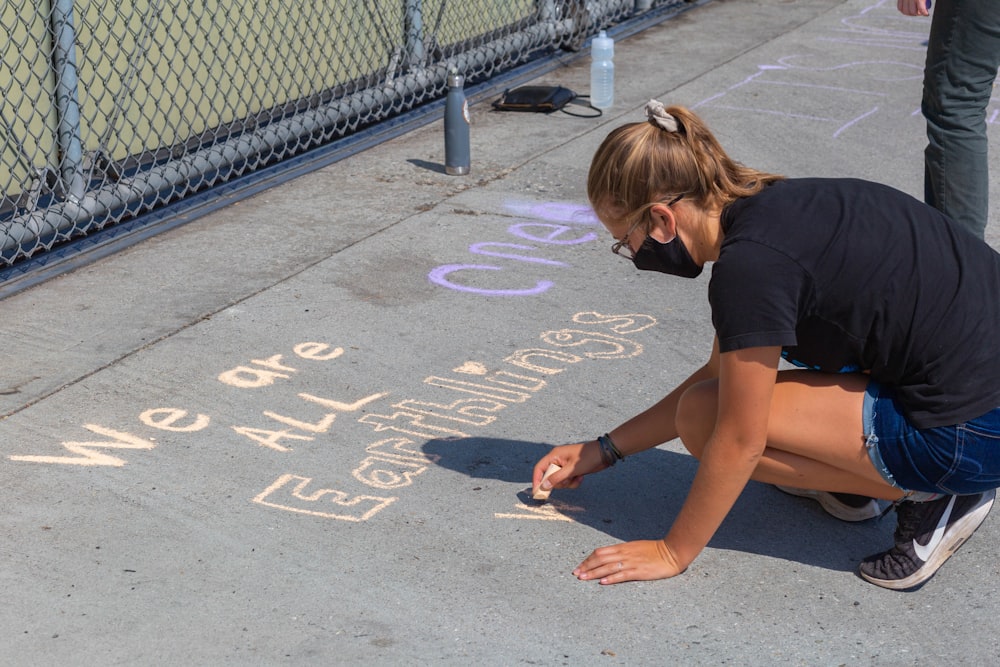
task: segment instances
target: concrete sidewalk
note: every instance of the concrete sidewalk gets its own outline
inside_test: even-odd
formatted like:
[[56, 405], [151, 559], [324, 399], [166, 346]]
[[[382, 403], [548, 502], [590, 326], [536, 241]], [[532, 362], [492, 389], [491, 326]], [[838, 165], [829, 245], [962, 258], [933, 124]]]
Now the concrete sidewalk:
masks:
[[[616, 44], [616, 106], [599, 119], [493, 112], [485, 102], [472, 107], [472, 175], [444, 175], [442, 126], [438, 122], [2, 301], [6, 355], [0, 393], [2, 457], [0, 579], [6, 593], [0, 621], [6, 637], [0, 665], [643, 664], [838, 665], [991, 664], [996, 658], [999, 523], [990, 519], [934, 579], [918, 592], [903, 594], [872, 587], [852, 574], [861, 557], [889, 546], [895, 518], [855, 525], [836, 522], [813, 503], [753, 482], [706, 551], [685, 574], [672, 580], [605, 587], [577, 581], [570, 572], [593, 548], [623, 540], [661, 537], [681, 505], [696, 465], [675, 442], [635, 457], [538, 507], [525, 494], [534, 461], [552, 445], [594, 437], [654, 402], [705, 360], [712, 339], [704, 276], [696, 284], [638, 272], [608, 252], [611, 240], [587, 208], [583, 183], [591, 155], [610, 128], [638, 118], [648, 98], [687, 105], [701, 114], [733, 157], [753, 166], [792, 175], [861, 176], [921, 195], [924, 128], [918, 109], [927, 20], [906, 19], [889, 3], [866, 0], [714, 0]], [[589, 61], [584, 57], [536, 81], [587, 92]], [[1000, 222], [994, 214], [988, 240], [1000, 244]]]

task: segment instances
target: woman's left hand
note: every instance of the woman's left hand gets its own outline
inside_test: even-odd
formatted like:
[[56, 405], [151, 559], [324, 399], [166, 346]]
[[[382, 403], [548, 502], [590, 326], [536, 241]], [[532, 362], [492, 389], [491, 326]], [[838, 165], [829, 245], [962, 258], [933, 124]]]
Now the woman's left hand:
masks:
[[682, 572], [685, 568], [680, 566], [663, 540], [644, 540], [629, 542], [596, 549], [572, 572], [579, 580], [590, 580], [597, 579], [602, 584], [610, 584], [640, 580], [654, 580], [672, 577]]

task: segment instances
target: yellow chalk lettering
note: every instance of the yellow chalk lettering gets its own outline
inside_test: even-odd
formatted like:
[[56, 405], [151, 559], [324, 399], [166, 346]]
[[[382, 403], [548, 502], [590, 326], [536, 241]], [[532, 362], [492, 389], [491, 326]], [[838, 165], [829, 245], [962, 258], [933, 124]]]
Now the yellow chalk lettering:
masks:
[[296, 345], [293, 349], [296, 355], [305, 359], [320, 361], [325, 361], [335, 359], [344, 353], [344, 349], [339, 347], [333, 349], [331, 352], [327, 353], [331, 346], [325, 343], [307, 342]]
[[315, 423], [311, 423], [305, 422], [271, 412], [266, 411], [262, 414], [272, 419], [301, 430], [314, 433], [326, 433], [336, 418], [336, 413], [332, 413], [325, 415], [322, 419]]
[[412, 485], [414, 477], [426, 471], [428, 466], [417, 462], [394, 459], [384, 459], [378, 456], [365, 458], [351, 474], [358, 480], [370, 486], [381, 489], [393, 489]]
[[259, 388], [273, 384], [277, 378], [282, 378], [286, 379], [290, 377], [289, 375], [272, 371], [268, 371], [250, 367], [240, 366], [236, 368], [222, 373], [218, 376], [218, 380], [228, 385], [240, 388]]
[[584, 508], [555, 501], [550, 502], [539, 506], [529, 506], [523, 503], [518, 503], [514, 508], [523, 512], [518, 513], [495, 513], [495, 518], [535, 520], [565, 521], [572, 522], [572, 518], [562, 513], [565, 512], [583, 512]]
[[[319, 489], [308, 494], [304, 490], [313, 482], [312, 478], [289, 474], [283, 474], [274, 483], [253, 499], [254, 503], [278, 509], [302, 514], [353, 522], [364, 522], [394, 502], [398, 498], [392, 497], [386, 498], [367, 495], [350, 496], [346, 493], [335, 489]], [[335, 507], [337, 511], [330, 511], [316, 504], [325, 499]], [[293, 485], [291, 489], [286, 488]]]
[[552, 375], [562, 372], [566, 368], [550, 366], [544, 366], [528, 360], [538, 357], [547, 359], [567, 365], [580, 362], [583, 358], [573, 354], [558, 351], [543, 349], [518, 350], [503, 361], [530, 371], [547, 375]]
[[484, 427], [496, 420], [496, 415], [487, 413], [494, 413], [504, 409], [508, 405], [501, 402], [482, 398], [458, 399], [450, 404], [439, 404], [431, 402], [425, 402], [408, 399], [395, 404], [391, 407], [430, 416], [437, 417]]
[[355, 403], [345, 403], [329, 399], [318, 397], [303, 393], [297, 395], [307, 401], [313, 402], [340, 412], [348, 412], [355, 411], [367, 404], [378, 399], [388, 395], [389, 392], [383, 392], [374, 394], [354, 402]]
[[27, 456], [17, 455], [8, 457], [14, 461], [90, 466], [105, 466], [120, 467], [126, 464], [125, 459], [94, 451], [94, 448], [131, 449], [148, 450], [155, 447], [155, 443], [149, 440], [145, 440], [131, 434], [110, 429], [92, 424], [85, 424], [84, 428], [99, 435], [113, 439], [108, 441], [68, 441], [61, 443], [65, 449], [78, 456], [47, 456], [31, 455]]
[[[368, 414], [360, 418], [357, 422], [373, 425], [376, 433], [388, 430], [413, 436], [420, 438], [433, 439], [444, 437], [468, 437], [464, 432], [440, 426], [425, 424], [425, 415], [401, 411], [388, 415]], [[395, 425], [391, 422], [401, 422], [401, 425]]]
[[209, 416], [202, 414], [197, 414], [194, 420], [186, 425], [175, 425], [178, 421], [187, 417], [188, 411], [182, 409], [166, 408], [145, 410], [139, 417], [142, 422], [148, 426], [159, 429], [176, 432], [194, 432], [202, 430], [208, 426], [210, 422]]
[[518, 403], [524, 403], [532, 394], [493, 387], [487, 385], [462, 381], [449, 378], [444, 378], [432, 376], [425, 379], [425, 383], [430, 385], [476, 395], [486, 398]]
[[481, 363], [472, 361], [468, 361], [460, 366], [453, 369], [454, 372], [463, 374], [476, 375], [485, 375], [488, 373], [488, 369]]
[[554, 346], [578, 348], [584, 346], [598, 348], [591, 351], [582, 352], [583, 356], [592, 359], [618, 359], [639, 356], [642, 352], [642, 346], [632, 341], [622, 338], [599, 333], [568, 329], [546, 332], [541, 335], [542, 340]]
[[533, 392], [536, 392], [544, 388], [547, 383], [543, 379], [511, 373], [506, 371], [497, 371], [485, 380], [491, 383], [523, 389]]
[[240, 427], [232, 426], [234, 431], [258, 443], [258, 444], [281, 452], [290, 451], [290, 448], [279, 444], [280, 439], [288, 439], [304, 441], [310, 441], [314, 439], [313, 437], [294, 434], [286, 430], [276, 431], [244, 427]]
[[251, 360], [251, 363], [267, 368], [278, 371], [296, 372], [296, 369], [291, 367], [285, 366], [280, 363], [282, 358], [281, 353], [264, 360], [259, 360], [255, 359]]
[[366, 448], [366, 452], [376, 454], [384, 460], [396, 460], [426, 462], [434, 463], [440, 460], [440, 455], [423, 453], [410, 447], [416, 443], [409, 438], [390, 438], [373, 443]]
[[605, 325], [616, 333], [623, 334], [637, 333], [655, 325], [657, 320], [649, 315], [639, 314], [605, 315], [595, 312], [582, 312], [574, 315], [572, 319], [579, 324]]

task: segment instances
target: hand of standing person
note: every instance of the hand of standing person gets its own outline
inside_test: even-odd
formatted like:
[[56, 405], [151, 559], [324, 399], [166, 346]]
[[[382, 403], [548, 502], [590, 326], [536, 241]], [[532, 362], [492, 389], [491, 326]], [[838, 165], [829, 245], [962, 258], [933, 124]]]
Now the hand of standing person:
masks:
[[897, 0], [897, 7], [900, 12], [907, 16], [929, 16], [930, 2], [927, 0]]

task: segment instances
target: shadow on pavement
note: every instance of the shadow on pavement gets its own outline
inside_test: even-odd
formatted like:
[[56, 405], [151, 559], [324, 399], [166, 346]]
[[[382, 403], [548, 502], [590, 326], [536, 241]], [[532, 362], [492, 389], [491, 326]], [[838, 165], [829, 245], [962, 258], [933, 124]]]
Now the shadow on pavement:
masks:
[[[708, 547], [713, 549], [741, 551], [832, 570], [852, 571], [863, 557], [890, 547], [894, 516], [854, 524], [842, 522], [826, 514], [815, 501], [789, 496], [768, 485], [751, 481]], [[655, 538], [664, 535], [681, 507], [697, 467], [697, 461], [691, 456], [659, 448], [635, 456], [606, 471], [587, 477], [579, 489], [556, 489], [550, 498], [552, 506], [583, 525], [587, 525], [621, 541]], [[542, 504], [530, 498], [530, 482], [534, 463], [550, 449], [550, 444], [493, 438], [466, 438], [428, 441], [422, 448], [438, 465], [473, 478], [525, 484], [517, 494], [517, 501], [530, 507]]]
[[446, 166], [443, 164], [415, 158], [413, 159], [409, 159], [406, 161], [419, 168], [443, 174], [446, 173]]

